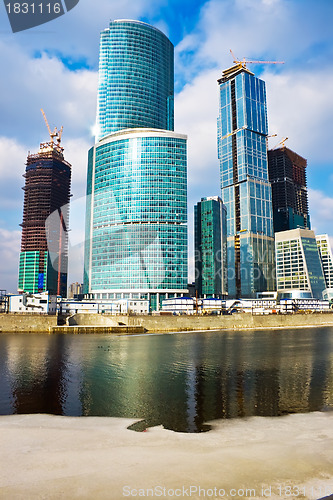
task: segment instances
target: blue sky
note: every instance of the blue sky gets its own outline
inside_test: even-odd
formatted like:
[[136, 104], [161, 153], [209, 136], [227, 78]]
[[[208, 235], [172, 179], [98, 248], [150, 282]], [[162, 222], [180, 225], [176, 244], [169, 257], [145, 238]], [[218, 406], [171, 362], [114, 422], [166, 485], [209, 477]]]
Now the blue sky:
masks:
[[333, 31], [331, 27], [333, 4], [331, 0], [168, 0], [100, 0], [94, 3], [88, 0], [80, 0], [79, 4], [67, 14], [45, 25], [12, 35], [3, 2], [0, 8], [0, 288], [16, 292], [22, 216], [24, 173], [27, 152], [37, 152], [39, 143], [48, 139], [48, 134], [39, 108], [45, 109], [51, 127], [64, 125], [63, 142], [66, 158], [73, 165], [71, 226], [70, 281], [82, 280], [82, 257], [83, 221], [87, 150], [94, 142], [93, 131], [96, 111], [99, 32], [107, 26], [110, 19], [128, 18], [142, 20], [158, 27], [167, 34], [175, 46], [175, 130], [188, 135], [188, 167], [190, 280], [193, 273], [193, 206], [201, 197], [219, 194], [219, 171], [216, 148], [216, 119], [218, 112], [218, 89], [216, 81], [224, 69], [232, 65], [231, 48], [238, 58], [285, 61], [285, 65], [251, 65], [251, 70], [266, 81], [270, 134], [278, 134], [269, 142], [272, 147], [285, 137], [289, 138], [286, 145], [308, 160], [308, 180], [311, 224], [317, 234], [327, 233], [333, 238], [333, 156], [332, 152], [333, 80]]

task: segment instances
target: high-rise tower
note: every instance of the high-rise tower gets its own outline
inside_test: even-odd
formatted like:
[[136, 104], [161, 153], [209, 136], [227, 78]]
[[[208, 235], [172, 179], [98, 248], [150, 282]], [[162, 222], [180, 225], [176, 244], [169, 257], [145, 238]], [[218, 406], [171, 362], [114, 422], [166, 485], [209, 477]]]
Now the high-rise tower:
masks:
[[218, 155], [220, 162], [220, 168], [222, 199], [227, 208], [228, 260], [228, 292], [231, 297], [252, 297], [257, 292], [274, 289], [274, 245], [272, 215], [271, 186], [268, 179], [267, 158], [267, 117], [265, 83], [256, 77], [243, 65], [238, 64], [224, 71], [218, 82], [220, 89], [220, 105], [218, 123]]
[[310, 229], [310, 220], [308, 206], [308, 198], [306, 178], [306, 172], [307, 160], [284, 146], [278, 149], [268, 150], [268, 165], [269, 177], [272, 187], [273, 220], [274, 232], [284, 231], [299, 228]]
[[158, 309], [163, 298], [185, 294], [187, 290], [187, 163], [186, 136], [173, 132], [173, 46], [166, 36], [155, 28], [139, 21], [120, 20], [110, 22], [109, 28], [101, 33], [98, 103], [97, 122], [99, 128], [96, 145], [89, 151], [88, 166], [84, 292], [95, 298], [150, 298], [152, 309]]
[[219, 197], [210, 197], [201, 199], [194, 208], [195, 252], [195, 284], [199, 297], [214, 297], [221, 298], [227, 295], [227, 239], [226, 216], [226, 208]]
[[51, 294], [67, 296], [68, 238], [69, 208], [71, 177], [71, 165], [64, 160], [63, 149], [60, 145], [60, 139], [58, 135], [58, 144], [53, 143], [54, 133], [50, 142], [41, 143], [39, 152], [28, 156], [26, 165], [24, 193], [24, 203], [20, 260], [18, 289], [22, 292], [34, 293], [47, 291]]
[[110, 23], [109, 28], [102, 32], [100, 42], [99, 77], [97, 123], [98, 133], [97, 141], [116, 131], [134, 128], [149, 128], [169, 130], [174, 130], [174, 47], [168, 38], [159, 30], [142, 22], [125, 20], [117, 20]]

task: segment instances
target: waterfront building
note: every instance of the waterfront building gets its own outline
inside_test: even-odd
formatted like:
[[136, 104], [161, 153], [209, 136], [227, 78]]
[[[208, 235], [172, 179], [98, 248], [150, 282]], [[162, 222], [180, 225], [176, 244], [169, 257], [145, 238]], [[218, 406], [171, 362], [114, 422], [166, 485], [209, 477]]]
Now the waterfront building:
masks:
[[18, 287], [19, 292], [37, 293], [42, 292], [48, 292], [52, 295], [67, 295], [68, 240], [69, 208], [71, 177], [71, 166], [64, 158], [63, 149], [60, 145], [61, 136], [57, 136], [57, 144], [52, 134], [50, 142], [42, 143], [37, 154], [28, 154], [25, 173], [24, 200], [21, 246]]
[[185, 295], [187, 290], [187, 136], [173, 132], [173, 97], [174, 93], [173, 70], [173, 45], [161, 31], [142, 22], [125, 20], [111, 21], [110, 26], [101, 35], [97, 121], [98, 131], [96, 144], [90, 149], [88, 159], [84, 292], [92, 298], [138, 298], [150, 300], [152, 310], [159, 309], [162, 300], [169, 296]]
[[248, 70], [242, 62], [224, 71], [219, 81], [220, 101], [218, 123], [218, 155], [220, 163], [220, 175], [222, 199], [227, 208], [227, 229], [228, 291], [230, 297], [255, 297], [256, 293], [275, 289], [274, 246], [271, 193], [271, 186], [268, 178], [267, 157], [267, 115], [265, 83]]
[[195, 252], [195, 284], [197, 293], [199, 297], [212, 297], [221, 298], [227, 294], [227, 245], [226, 208], [221, 199], [217, 197], [212, 197], [202, 198], [194, 208]]
[[316, 236], [316, 240], [322, 265], [326, 287], [323, 295], [325, 299], [333, 300], [333, 254], [332, 249], [328, 235], [326, 234]]
[[282, 298], [311, 298], [322, 299], [325, 288], [325, 282], [315, 235], [311, 230], [298, 228], [292, 230], [275, 233], [276, 267], [277, 291], [282, 294]]
[[9, 301], [8, 310], [9, 313], [17, 313], [44, 314], [55, 315], [57, 311], [57, 295], [50, 295], [47, 291], [42, 293], [30, 294], [25, 293], [17, 295], [13, 294], [9, 295], [8, 300]]
[[310, 229], [310, 220], [308, 206], [308, 197], [306, 177], [306, 172], [307, 160], [284, 146], [280, 148], [268, 151], [268, 167], [269, 177], [272, 187], [273, 221], [274, 232], [277, 232], [299, 228]]
[[137, 314], [147, 315], [149, 312], [149, 301], [142, 299], [120, 299], [116, 300], [104, 299], [85, 299], [81, 300], [71, 299], [62, 299], [59, 305], [60, 310], [60, 314], [67, 315], [78, 314], [110, 314], [115, 315], [120, 314], [139, 315]]

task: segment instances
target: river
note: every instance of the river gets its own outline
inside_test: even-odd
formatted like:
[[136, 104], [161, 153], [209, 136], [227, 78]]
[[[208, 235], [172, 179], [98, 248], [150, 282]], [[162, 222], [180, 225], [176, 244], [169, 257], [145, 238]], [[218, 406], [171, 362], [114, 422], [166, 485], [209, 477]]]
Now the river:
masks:
[[105, 416], [143, 419], [143, 423], [137, 425], [137, 431], [146, 426], [162, 425], [168, 429], [185, 432], [199, 432], [210, 429], [205, 423], [213, 420], [255, 416], [279, 416], [291, 413], [302, 413], [333, 410], [333, 327], [261, 331], [181, 333], [134, 336], [96, 335], [0, 334], [0, 415], [43, 413], [71, 416]]

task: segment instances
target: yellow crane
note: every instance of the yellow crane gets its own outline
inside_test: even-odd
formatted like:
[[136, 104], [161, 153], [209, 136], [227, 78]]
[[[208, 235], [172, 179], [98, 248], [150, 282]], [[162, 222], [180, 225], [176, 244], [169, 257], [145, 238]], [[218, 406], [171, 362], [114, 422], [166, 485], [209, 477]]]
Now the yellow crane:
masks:
[[61, 140], [63, 129], [63, 125], [59, 131], [58, 132], [57, 127], [55, 127], [53, 132], [52, 132], [47, 119], [44, 111], [41, 108], [41, 111], [45, 121], [50, 137], [50, 145], [53, 146], [54, 142], [54, 138], [56, 138], [57, 142], [57, 146], [61, 149], [62, 149], [60, 145], [61, 144]]
[[285, 147], [285, 143], [288, 139], [288, 137], [285, 137], [285, 138], [281, 140], [278, 144], [277, 144], [271, 149], [273, 150], [277, 149], [280, 145], [283, 147]]
[[246, 64], [252, 63], [255, 64], [284, 64], [284, 62], [282, 61], [266, 61], [250, 60], [246, 60], [246, 58], [241, 59], [243, 60], [238, 60], [230, 48], [230, 52], [233, 58], [233, 62], [239, 66], [240, 67], [246, 68]]

